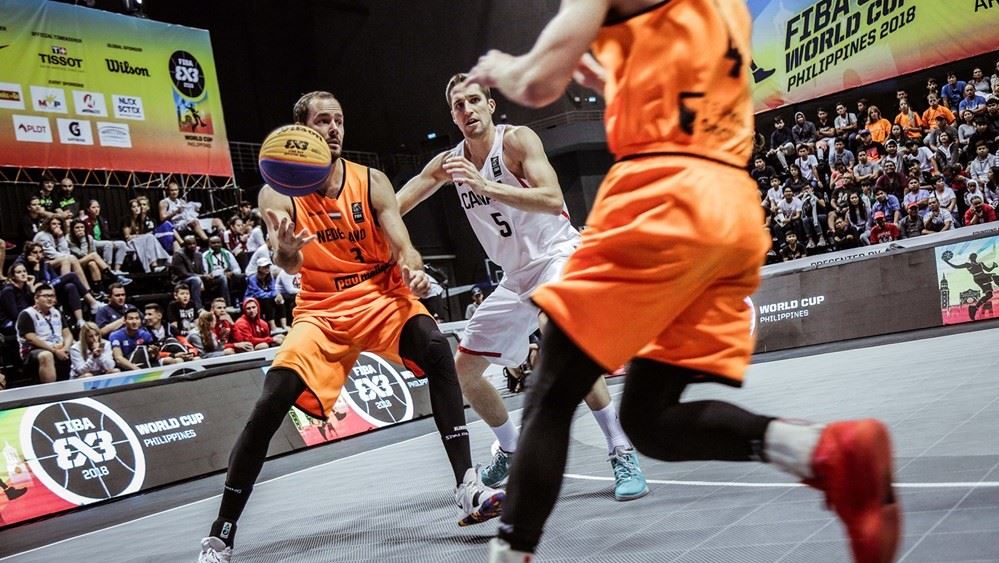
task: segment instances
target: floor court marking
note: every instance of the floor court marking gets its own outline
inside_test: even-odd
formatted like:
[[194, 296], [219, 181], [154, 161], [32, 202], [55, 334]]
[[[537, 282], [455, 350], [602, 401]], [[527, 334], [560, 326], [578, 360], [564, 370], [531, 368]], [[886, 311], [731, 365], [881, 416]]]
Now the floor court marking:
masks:
[[[800, 483], [773, 483], [751, 482], [699, 481], [647, 479], [647, 483], [652, 484], [683, 486], [748, 488], [808, 488], [808, 486]], [[999, 488], [999, 482], [993, 481], [983, 481], [981, 482], [947, 482], [925, 483], [894, 483], [895, 488], [930, 489], [957, 488], [961, 489], [986, 488]], [[613, 477], [572, 474], [566, 473], [564, 477], [570, 479], [602, 481], [615, 481]]]

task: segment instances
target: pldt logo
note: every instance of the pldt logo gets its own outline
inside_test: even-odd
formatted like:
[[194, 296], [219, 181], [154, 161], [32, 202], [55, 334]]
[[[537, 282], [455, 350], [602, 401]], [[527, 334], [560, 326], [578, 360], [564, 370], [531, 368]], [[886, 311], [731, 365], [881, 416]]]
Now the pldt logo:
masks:
[[68, 502], [79, 505], [108, 499], [140, 490], [145, 476], [145, 459], [141, 444], [129, 425], [113, 410], [93, 399], [84, 398], [27, 408], [23, 414], [20, 430], [20, 439], [25, 459], [33, 474], [53, 493]]

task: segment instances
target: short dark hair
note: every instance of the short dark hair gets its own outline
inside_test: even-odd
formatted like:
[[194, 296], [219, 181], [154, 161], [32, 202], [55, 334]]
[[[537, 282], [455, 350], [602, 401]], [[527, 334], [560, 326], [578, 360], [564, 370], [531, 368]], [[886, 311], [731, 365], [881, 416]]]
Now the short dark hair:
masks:
[[144, 306], [144, 311], [154, 311], [159, 312], [162, 316], [163, 312], [162, 307], [156, 303], [152, 302], [148, 303]]
[[[465, 73], [457, 73], [450, 78], [446, 86], [445, 92], [446, 102], [450, 108], [451, 102], [450, 95], [455, 86], [466, 81], [469, 75]], [[492, 98], [491, 89], [485, 85], [479, 84], [479, 86], [487, 100]]]
[[327, 91], [313, 91], [302, 95], [296, 102], [293, 107], [293, 119], [295, 123], [303, 124], [307, 121], [311, 102], [317, 99], [330, 99], [338, 101], [334, 95]]
[[180, 282], [175, 284], [173, 289], [174, 293], [175, 293], [181, 290], [185, 290], [190, 291], [190, 285], [185, 282]]
[[111, 284], [110, 284], [107, 289], [108, 289], [108, 295], [111, 295], [114, 291], [116, 289], [121, 289], [125, 291], [124, 285], [120, 283], [116, 282]]
[[41, 292], [46, 290], [50, 290], [54, 291], [53, 286], [47, 283], [39, 283], [35, 288], [33, 293], [33, 297], [37, 298]]
[[124, 316], [126, 319], [130, 314], [135, 313], [135, 314], [140, 316], [141, 318], [141, 313], [138, 308], [134, 307], [135, 306], [131, 306], [126, 309]]

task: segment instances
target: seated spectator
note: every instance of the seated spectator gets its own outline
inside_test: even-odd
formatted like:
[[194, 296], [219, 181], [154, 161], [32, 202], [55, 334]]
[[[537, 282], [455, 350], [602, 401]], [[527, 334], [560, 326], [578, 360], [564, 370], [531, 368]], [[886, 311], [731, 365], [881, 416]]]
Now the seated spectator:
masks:
[[270, 258], [261, 256], [256, 263], [255, 273], [247, 277], [247, 287], [243, 299], [252, 298], [257, 300], [259, 304], [261, 317], [267, 321], [272, 332], [277, 329], [276, 321], [284, 322], [283, 297], [277, 292], [276, 281], [271, 272], [272, 266]]
[[128, 242], [145, 272], [160, 271], [163, 265], [170, 257], [158, 240], [154, 233], [156, 225], [143, 210], [142, 203], [138, 198], [129, 201], [130, 216], [127, 222], [123, 225], [122, 230], [125, 241]]
[[55, 216], [64, 221], [71, 219], [71, 215], [67, 212], [60, 210], [57, 205], [57, 199], [58, 195], [54, 193], [55, 183], [54, 178], [49, 175], [44, 175], [39, 186], [39, 190], [34, 194], [33, 198], [38, 200], [44, 215], [45, 220]]
[[806, 247], [798, 242], [796, 234], [792, 231], [786, 231], [785, 238], [786, 242], [780, 249], [779, 253], [782, 261], [786, 262], [808, 256]]
[[902, 128], [906, 140], [921, 141], [925, 131], [925, 124], [920, 115], [911, 108], [907, 100], [899, 100], [899, 113], [895, 118], [894, 123]]
[[749, 173], [757, 183], [758, 189], [764, 195], [769, 187], [771, 178], [777, 177], [777, 173], [772, 166], [766, 164], [765, 159], [761, 156], [754, 157], [754, 164], [753, 168]]
[[34, 279], [29, 276], [25, 264], [16, 261], [8, 270], [8, 283], [0, 289], [0, 333], [13, 336], [16, 332], [15, 324], [21, 311], [32, 306], [34, 301], [33, 294]]
[[802, 204], [802, 224], [807, 242], [805, 247], [810, 250], [817, 246], [822, 247], [826, 246], [825, 232], [830, 208], [827, 193], [822, 189], [814, 189], [809, 186], [805, 188], [800, 197]]
[[[779, 177], [770, 178], [770, 188], [763, 197], [762, 203], [765, 208], [770, 211], [775, 211], [778, 203], [783, 197], [783, 183]], [[799, 178], [800, 176], [800, 172], [798, 172]]]
[[158, 358], [160, 365], [170, 365], [192, 360], [196, 357], [195, 350], [188, 348], [186, 337], [171, 325], [163, 323], [164, 312], [160, 305], [153, 303], [147, 303], [144, 309], [144, 326], [152, 337], [151, 343], [159, 352]]
[[945, 178], [941, 176], [934, 179], [934, 189], [932, 195], [936, 200], [941, 208], [953, 215], [957, 208], [957, 198], [953, 189], [946, 185]]
[[867, 119], [865, 125], [865, 129], [870, 132], [872, 140], [877, 143], [882, 144], [888, 139], [891, 131], [891, 122], [882, 117], [880, 110], [877, 106], [872, 105], [867, 108]]
[[248, 231], [244, 222], [238, 215], [235, 215], [228, 220], [228, 227], [221, 235], [224, 247], [233, 254], [242, 268], [246, 268], [248, 264], [250, 254], [246, 244], [249, 237]]
[[967, 208], [971, 208], [973, 198], [978, 197], [982, 199], [986, 203], [990, 203], [984, 192], [980, 183], [976, 180], [967, 180], [967, 189], [965, 190], [963, 195], [966, 207]]
[[958, 109], [959, 113], [968, 110], [972, 111], [977, 117], [986, 111], [986, 98], [978, 94], [973, 85], [967, 85], [964, 89], [964, 98], [959, 102]]
[[989, 203], [995, 207], [999, 204], [999, 166], [991, 168], [988, 174], [988, 180], [985, 185], [984, 188], [986, 202]]
[[954, 229], [953, 218], [949, 211], [941, 207], [939, 202], [936, 197], [932, 196], [928, 200], [928, 206], [927, 213], [923, 216], [924, 226], [924, 234], [930, 234]]
[[863, 129], [858, 133], [859, 143], [857, 149], [858, 160], [861, 153], [866, 153], [868, 160], [873, 163], [879, 162], [884, 154], [886, 154], [885, 148], [881, 142], [874, 141], [871, 134], [871, 130]]
[[970, 226], [997, 221], [996, 211], [991, 205], [984, 203], [982, 196], [974, 196], [971, 201], [971, 207], [964, 213], [964, 226]]
[[892, 124], [890, 132], [888, 137], [884, 142], [887, 150], [887, 143], [894, 142], [897, 146], [903, 144], [906, 139], [902, 126], [896, 124]]
[[839, 102], [836, 106], [836, 111], [837, 115], [834, 119], [835, 132], [837, 137], [845, 139], [849, 146], [853, 146], [857, 137], [858, 125], [857, 115], [853, 113], [849, 113], [845, 103]]
[[483, 291], [477, 286], [473, 287], [471, 292], [472, 302], [466, 307], [464, 319], [469, 320], [477, 309], [482, 303], [484, 300]]
[[245, 200], [241, 200], [238, 205], [236, 216], [237, 214], [244, 223], [248, 223], [255, 218], [258, 222], [261, 220], [261, 216], [258, 210], [254, 209], [252, 202]]
[[941, 89], [940, 96], [945, 106], [953, 110], [956, 109], [961, 100], [967, 83], [958, 80], [956, 74], [952, 72], [947, 72], [947, 83]]
[[907, 208], [914, 203], [921, 212], [927, 208], [930, 195], [930, 191], [921, 187], [918, 178], [909, 178], [906, 192], [901, 203], [902, 207]]
[[301, 290], [301, 273], [290, 275], [282, 269], [278, 268], [277, 277], [277, 289], [284, 302], [284, 323], [279, 322], [278, 326], [287, 327], [291, 325], [293, 321], [293, 313], [296, 306], [297, 296]]
[[71, 362], [70, 379], [82, 378], [120, 372], [116, 366], [110, 342], [102, 338], [100, 330], [94, 322], [87, 322], [81, 327], [79, 340], [70, 349], [70, 358]]
[[873, 185], [883, 172], [879, 163], [870, 160], [869, 155], [866, 151], [859, 151], [857, 154], [858, 161], [853, 170], [854, 177], [857, 183], [861, 184], [865, 181], [869, 182]]
[[928, 182], [933, 177], [940, 173], [935, 159], [933, 150], [920, 143], [910, 140], [905, 143], [905, 157], [918, 163], [921, 177], [923, 180]]
[[899, 224], [900, 238], [912, 238], [923, 235], [925, 229], [925, 225], [919, 213], [919, 207], [916, 203], [912, 203], [907, 206], [907, 214], [900, 220]]
[[767, 153], [770, 158], [776, 157], [781, 166], [782, 170], [785, 171], [789, 168], [789, 163], [794, 159], [795, 149], [795, 144], [792, 132], [785, 127], [785, 123], [782, 117], [778, 116], [774, 118], [774, 126], [775, 128], [770, 137], [770, 151]]
[[875, 194], [879, 189], [897, 197], [903, 196], [908, 181], [905, 175], [898, 171], [894, 161], [890, 160], [883, 161], [884, 169], [884, 174], [879, 177], [875, 184]]
[[86, 227], [87, 234], [93, 239], [96, 251], [100, 253], [105, 263], [112, 265], [114, 274], [122, 274], [125, 261], [131, 251], [127, 242], [123, 240], [114, 240], [107, 219], [102, 216], [100, 203], [96, 200], [90, 200], [83, 214], [83, 221]]
[[848, 171], [852, 169], [856, 163], [855, 155], [851, 151], [847, 149], [844, 140], [841, 138], [837, 138], [834, 142], [834, 149], [830, 152], [828, 160], [829, 163], [834, 169], [837, 164], [842, 163]]
[[49, 265], [59, 270], [62, 275], [73, 271], [83, 282], [87, 279], [80, 262], [69, 252], [69, 243], [64, 233], [62, 220], [54, 217], [42, 223], [44, 229], [35, 235], [33, 242], [40, 244], [45, 258]]
[[899, 152], [900, 144], [894, 139], [889, 139], [885, 144], [886, 153], [880, 162], [883, 169], [888, 162], [894, 162], [896, 171], [904, 173], [906, 169], [903, 152]]
[[68, 222], [80, 216], [80, 205], [74, 193], [75, 189], [75, 185], [73, 180], [67, 176], [60, 181], [60, 191], [55, 195], [54, 202], [56, 211], [66, 218], [64, 221], [68, 226]]
[[817, 120], [815, 124], [819, 141], [825, 141], [830, 149], [837, 135], [833, 120], [829, 115], [828, 111], [824, 108], [817, 108]]
[[958, 128], [958, 142], [964, 151], [969, 147], [969, 141], [971, 137], [977, 130], [975, 123], [975, 118], [974, 113], [969, 110], [966, 110], [961, 113], [961, 122]]
[[101, 332], [101, 336], [109, 337], [111, 333], [120, 329], [125, 325], [125, 313], [132, 307], [126, 304], [126, 291], [123, 285], [116, 283], [109, 287], [109, 298], [108, 303], [97, 310], [95, 321]]
[[187, 334], [188, 342], [198, 350], [202, 358], [211, 358], [235, 353], [233, 349], [224, 347], [218, 340], [214, 333], [214, 327], [216, 323], [214, 314], [209, 311], [201, 311], [197, 319], [195, 328], [191, 329]]
[[987, 98], [986, 105], [986, 111], [983, 116], [988, 124], [991, 134], [993, 134], [993, 143], [991, 146], [995, 147], [997, 142], [999, 142], [999, 95], [992, 95]]
[[[245, 244], [247, 252], [252, 255], [260, 248], [266, 244], [267, 235], [265, 222], [259, 217], [255, 215], [251, 215], [249, 219], [244, 221], [245, 228], [249, 231], [248, 237]], [[249, 263], [253, 263], [252, 257]], [[771, 171], [774, 168], [769, 167]]]
[[970, 178], [984, 184], [988, 181], [988, 175], [990, 170], [994, 167], [999, 166], [999, 158], [989, 152], [987, 144], [983, 141], [979, 141], [975, 147], [975, 151], [976, 157], [968, 163], [968, 174]]
[[830, 208], [828, 220], [828, 230], [833, 230], [836, 219], [845, 217], [848, 207], [850, 194], [855, 192], [856, 188], [855, 184], [850, 176], [846, 174], [846, 181], [834, 189], [830, 197]]
[[792, 126], [792, 133], [793, 141], [796, 147], [800, 147], [801, 144], [809, 145], [813, 147], [818, 140], [816, 127], [814, 123], [807, 121], [803, 112], [796, 112], [794, 117], [795, 119], [795, 125]]
[[231, 293], [242, 291], [245, 281], [241, 268], [235, 256], [228, 250], [223, 247], [222, 239], [216, 235], [209, 238], [209, 250], [203, 254], [204, 270], [209, 273], [216, 282], [219, 289], [220, 297], [226, 299], [227, 306], [232, 303]]
[[251, 297], [244, 300], [242, 314], [240, 318], [235, 321], [233, 328], [236, 342], [249, 342], [255, 350], [259, 350], [280, 345], [283, 340], [283, 335], [272, 335], [268, 323], [259, 316], [260, 306], [256, 299]]
[[178, 333], [185, 334], [194, 329], [199, 309], [195, 307], [191, 300], [191, 294], [190, 287], [185, 283], [178, 283], [174, 285], [173, 300], [167, 307], [167, 321]]
[[885, 212], [881, 211], [874, 211], [874, 224], [871, 229], [869, 237], [871, 244], [885, 243], [899, 240], [900, 236], [900, 230], [896, 224], [887, 220]]
[[977, 92], [986, 97], [991, 91], [991, 81], [984, 74], [981, 68], [973, 68], [972, 79], [966, 84], [972, 86]]
[[832, 237], [833, 247], [836, 251], [856, 248], [861, 246], [860, 234], [857, 229], [843, 218], [836, 218]]
[[180, 184], [175, 180], [169, 180], [166, 189], [166, 197], [159, 202], [159, 219], [161, 223], [171, 223], [171, 227], [177, 230], [182, 236], [186, 236], [187, 231], [192, 231], [197, 238], [207, 242], [208, 236], [201, 225], [199, 219], [199, 212], [201, 204], [197, 202], [189, 202], [180, 197]]
[[876, 220], [877, 213], [880, 212], [892, 223], [897, 223], [901, 218], [901, 207], [898, 198], [892, 194], [889, 194], [882, 186], [875, 189], [875, 200], [871, 208]]
[[817, 188], [822, 185], [821, 177], [818, 168], [819, 161], [814, 155], [810, 154], [808, 146], [804, 144], [797, 146], [798, 157], [794, 162], [794, 167], [798, 168], [801, 173], [801, 176], [807, 184]]
[[797, 195], [810, 183], [804, 177], [801, 170], [795, 162], [792, 162], [789, 169], [789, 173], [788, 177], [784, 183], [776, 202], [779, 203], [782, 198], [783, 200], [783, 188], [790, 188], [795, 195]]
[[159, 351], [152, 343], [155, 339], [143, 326], [143, 314], [136, 308], [130, 306], [125, 315], [125, 323], [123, 327], [111, 333], [109, 337], [116, 365], [124, 371], [141, 369], [158, 366]]
[[869, 230], [869, 226], [871, 222], [870, 214], [870, 209], [859, 193], [851, 193], [849, 196], [846, 218], [847, 222], [861, 233], [862, 241], [866, 244], [867, 239], [866, 235]]
[[193, 235], [183, 237], [182, 249], [174, 253], [171, 263], [171, 274], [174, 283], [186, 283], [190, 289], [193, 303], [196, 309], [203, 309], [202, 292], [206, 287], [212, 287], [215, 282], [214, 278], [206, 273], [204, 259], [202, 253], [198, 251], [197, 241]]
[[82, 302], [86, 302], [89, 306], [92, 313], [96, 312], [102, 304], [92, 294], [89, 287], [74, 272], [58, 275], [45, 261], [41, 245], [34, 242], [25, 243], [23, 254], [16, 259], [16, 263], [21, 263], [25, 266], [29, 277], [36, 283], [46, 283], [55, 288], [64, 309], [71, 311], [76, 320], [77, 326], [81, 326], [83, 322]]
[[[989, 123], [985, 116], [979, 116], [975, 118], [976, 132], [969, 137], [969, 150], [973, 149], [977, 151], [976, 147], [981, 142], [985, 143], [990, 153], [994, 153], [999, 146], [996, 143], [996, 136], [998, 133], [993, 132], [990, 128]], [[975, 152], [967, 155], [968, 160], [975, 157]]]
[[133, 281], [123, 274], [115, 274], [97, 252], [96, 242], [87, 232], [85, 223], [81, 220], [74, 220], [71, 224], [71, 229], [68, 237], [69, 251], [79, 262], [82, 268], [88, 275], [88, 279], [100, 287], [102, 283], [119, 283], [126, 286]]
[[74, 339], [68, 328], [63, 327], [62, 314], [55, 306], [56, 293], [53, 287], [46, 283], [40, 283], [34, 289], [34, 305], [21, 311], [16, 322], [17, 337], [21, 356], [25, 363], [25, 373], [31, 376], [37, 375], [41, 383], [48, 383], [67, 380], [69, 376], [71, 367], [69, 352]]
[[779, 240], [784, 238], [788, 230], [793, 230], [796, 234], [800, 233], [804, 236], [801, 213], [802, 207], [802, 203], [800, 199], [796, 197], [790, 187], [784, 188], [784, 196], [778, 203], [774, 217], [775, 235]]
[[220, 298], [215, 298], [211, 304], [211, 310], [215, 317], [215, 323], [213, 330], [218, 342], [222, 344], [224, 348], [233, 350], [238, 353], [252, 351], [254, 348], [250, 342], [237, 342], [235, 339], [235, 333], [233, 330], [234, 323], [227, 310], [224, 299]]
[[938, 169], [943, 169], [960, 163], [960, 146], [954, 141], [955, 137], [951, 136], [950, 132], [942, 130], [939, 134], [939, 140], [935, 150], [935, 156], [937, 163]]

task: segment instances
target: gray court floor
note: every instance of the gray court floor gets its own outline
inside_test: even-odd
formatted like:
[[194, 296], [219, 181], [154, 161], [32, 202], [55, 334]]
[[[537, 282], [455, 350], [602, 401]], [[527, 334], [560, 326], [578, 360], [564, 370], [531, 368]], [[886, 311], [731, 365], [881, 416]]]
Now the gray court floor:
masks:
[[[754, 365], [742, 390], [707, 384], [688, 392], [686, 398], [723, 398], [767, 414], [826, 421], [850, 417], [877, 417], [889, 424], [894, 434], [897, 474], [905, 515], [904, 539], [899, 560], [909, 562], [999, 561], [999, 328]], [[752, 463], [662, 463], [642, 458], [653, 493], [635, 502], [617, 503], [611, 495], [611, 474], [603, 439], [593, 419], [582, 408], [577, 412], [566, 482], [537, 559], [544, 562], [837, 562], [850, 560], [839, 522], [823, 508], [820, 493], [798, 485], [771, 467]], [[495, 532], [496, 522], [458, 529], [449, 471], [437, 435], [430, 434], [328, 463], [258, 485], [240, 526], [235, 562], [415, 561], [485, 562], [485, 544]], [[194, 561], [200, 539], [217, 511], [217, 497], [14, 556], [11, 561], [147, 562]], [[474, 457], [485, 462], [492, 437], [482, 422], [471, 424]]]

